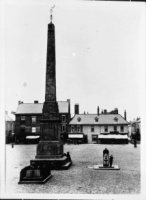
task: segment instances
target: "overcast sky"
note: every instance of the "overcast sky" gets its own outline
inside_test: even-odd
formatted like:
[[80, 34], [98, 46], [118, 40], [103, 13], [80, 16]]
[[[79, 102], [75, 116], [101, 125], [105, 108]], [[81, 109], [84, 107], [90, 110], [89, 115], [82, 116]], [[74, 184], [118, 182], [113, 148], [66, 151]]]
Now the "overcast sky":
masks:
[[55, 5], [53, 12], [53, 22], [55, 25], [56, 47], [56, 67], [57, 89], [57, 101], [71, 100], [71, 108], [72, 116], [74, 113], [74, 104], [79, 102], [80, 108], [80, 112], [96, 113], [99, 105], [100, 110], [105, 109], [110, 111], [118, 107], [120, 115], [124, 115], [124, 110], [127, 111], [128, 120], [141, 116], [141, 100], [143, 97], [143, 83], [145, 63], [145, 8], [144, 3], [123, 2], [81, 1], [76, 1], [67, 3], [63, 1], [34, 1], [19, 1], [7, 3], [5, 7], [5, 35], [6, 93], [6, 110], [10, 111], [16, 111], [19, 99], [26, 103], [33, 103], [34, 99], [44, 103], [45, 95], [45, 80], [46, 62], [47, 40], [47, 26], [50, 21], [50, 8]]

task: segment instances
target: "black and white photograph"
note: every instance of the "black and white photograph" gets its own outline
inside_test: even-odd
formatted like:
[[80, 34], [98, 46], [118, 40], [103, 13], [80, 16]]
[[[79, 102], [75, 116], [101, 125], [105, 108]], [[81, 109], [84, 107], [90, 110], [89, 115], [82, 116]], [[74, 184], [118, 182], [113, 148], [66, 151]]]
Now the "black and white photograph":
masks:
[[1, 84], [1, 97], [0, 110], [1, 124], [0, 128], [1, 132], [1, 164], [0, 168], [1, 180], [1, 199], [86, 199], [97, 200], [136, 199], [144, 200], [146, 196], [144, 189], [146, 183], [145, 160], [145, 143], [146, 139], [145, 118], [145, 58], [146, 54], [145, 47], [145, 39], [146, 9], [145, 2], [121, 1], [45, 0], [8, 0], [1, 3], [2, 18], [1, 22], [2, 34], [1, 38], [2, 54], [2, 60], [0, 68]]

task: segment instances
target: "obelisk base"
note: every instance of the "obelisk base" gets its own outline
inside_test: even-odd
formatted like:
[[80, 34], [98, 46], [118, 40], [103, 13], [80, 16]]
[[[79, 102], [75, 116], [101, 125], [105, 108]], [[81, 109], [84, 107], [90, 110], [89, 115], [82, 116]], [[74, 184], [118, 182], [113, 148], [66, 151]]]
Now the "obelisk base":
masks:
[[41, 165], [39, 164], [43, 165], [43, 162], [45, 162], [49, 165], [51, 170], [63, 170], [67, 169], [71, 166], [72, 162], [70, 156], [66, 155], [68, 154], [63, 153], [63, 143], [59, 141], [40, 141], [37, 147], [37, 154], [35, 158], [36, 158], [35, 160], [31, 160], [30, 163], [32, 164]]
[[47, 162], [39, 163], [32, 162], [30, 161], [31, 162], [30, 165], [22, 169], [20, 173], [20, 179], [18, 183], [19, 184], [44, 184], [51, 176], [50, 166]]
[[35, 164], [36, 166], [41, 165], [42, 167], [44, 163], [47, 163], [48, 167], [49, 165], [50, 170], [68, 170], [69, 168], [72, 164], [72, 163], [71, 159], [68, 159], [67, 156], [63, 155], [61, 158], [57, 158], [43, 159], [39, 159], [31, 160], [30, 162], [31, 164]]
[[36, 184], [36, 183], [40, 184], [44, 184], [51, 176], [51, 170], [67, 170], [72, 164], [72, 162], [69, 154], [67, 153], [68, 154], [63, 153], [63, 144], [59, 141], [40, 141], [37, 147], [37, 152], [36, 159], [32, 160], [30, 160], [30, 165], [22, 169], [20, 173], [20, 179], [18, 183], [21, 184]]
[[63, 143], [59, 141], [40, 141], [37, 146], [37, 154], [35, 158], [38, 159], [52, 159], [61, 158], [63, 155]]

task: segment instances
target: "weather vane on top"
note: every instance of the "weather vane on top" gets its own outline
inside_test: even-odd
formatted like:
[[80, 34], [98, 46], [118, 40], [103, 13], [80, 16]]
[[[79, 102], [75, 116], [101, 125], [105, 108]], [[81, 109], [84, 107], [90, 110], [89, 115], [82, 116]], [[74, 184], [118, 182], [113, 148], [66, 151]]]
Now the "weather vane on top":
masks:
[[53, 8], [56, 6], [54, 5], [50, 10], [51, 16], [50, 14], [50, 19], [52, 23], [52, 16]]

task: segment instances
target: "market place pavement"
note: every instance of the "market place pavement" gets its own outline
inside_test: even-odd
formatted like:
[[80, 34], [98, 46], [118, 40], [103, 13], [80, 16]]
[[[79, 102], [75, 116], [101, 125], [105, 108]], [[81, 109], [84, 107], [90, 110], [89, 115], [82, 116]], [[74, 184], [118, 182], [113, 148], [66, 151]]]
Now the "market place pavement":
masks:
[[[81, 144], [82, 145], [70, 145], [64, 144], [64, 152], [69, 151], [73, 162], [73, 164], [69, 170], [59, 171], [51, 170], [52, 177], [43, 185], [29, 184], [18, 184], [20, 172], [21, 169], [29, 165], [30, 160], [35, 158], [36, 152], [36, 145], [15, 145], [13, 149], [10, 145], [6, 145], [6, 193], [31, 193], [70, 194], [139, 194], [141, 186], [140, 185], [140, 145], [138, 145], [136, 149], [132, 144], [124, 145]], [[100, 170], [94, 170], [93, 167], [95, 165], [102, 164], [103, 160], [103, 150], [108, 147], [110, 155], [112, 154], [114, 158], [113, 164], [120, 166], [120, 170], [106, 170], [108, 171]]]

